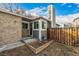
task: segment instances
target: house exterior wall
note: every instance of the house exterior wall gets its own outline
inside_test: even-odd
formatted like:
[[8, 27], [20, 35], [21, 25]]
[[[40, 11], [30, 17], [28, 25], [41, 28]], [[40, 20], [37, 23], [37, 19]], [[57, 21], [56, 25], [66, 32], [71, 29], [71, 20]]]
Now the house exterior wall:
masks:
[[22, 29], [22, 37], [25, 37], [30, 36], [30, 30], [28, 29]]
[[75, 21], [74, 20], [72, 24], [73, 26], [74, 27], [79, 27], [79, 18], [77, 19]]
[[13, 15], [1, 12], [0, 13], [0, 45], [4, 45], [12, 43], [14, 43], [21, 40], [22, 34], [22, 24], [21, 26], [22, 21], [21, 18]]
[[[50, 27], [50, 23], [49, 25], [48, 21], [45, 20], [40, 18], [41, 19], [38, 19], [34, 21], [33, 20], [33, 24], [35, 23], [34, 22], [38, 20], [39, 24], [39, 28], [37, 29], [33, 29], [33, 37], [39, 39], [41, 41], [47, 38], [47, 29], [42, 29], [42, 21], [45, 21], [47, 23], [47, 27]], [[34, 27], [34, 25], [32, 26]]]
[[[50, 28], [50, 23], [48, 21], [41, 19], [41, 40], [46, 40], [47, 38], [47, 28]], [[42, 21], [46, 22], [46, 28], [44, 30], [42, 27]]]
[[[27, 21], [22, 20], [22, 23], [24, 23], [28, 24], [28, 29], [26, 29], [22, 27], [22, 37], [25, 37], [30, 36], [30, 23], [31, 22]], [[25, 20], [27, 20], [26, 18]], [[23, 25], [22, 24], [22, 26], [23, 26]]]
[[47, 38], [47, 30], [45, 30], [43, 31], [42, 29], [41, 33], [42, 39]]
[[37, 30], [33, 30], [33, 37], [39, 39], [39, 31]]

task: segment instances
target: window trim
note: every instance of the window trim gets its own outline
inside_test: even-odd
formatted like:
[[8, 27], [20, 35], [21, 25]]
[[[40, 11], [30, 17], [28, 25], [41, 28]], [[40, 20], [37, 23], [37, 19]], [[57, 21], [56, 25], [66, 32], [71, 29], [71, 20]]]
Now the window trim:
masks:
[[[39, 30], [39, 20], [37, 20], [33, 22], [33, 30]], [[38, 29], [35, 29], [34, 26], [34, 22], [38, 22]]]
[[[41, 23], [42, 21], [46, 23], [46, 28], [44, 29], [43, 27], [42, 30], [46, 30], [47, 28], [47, 21], [43, 20], [42, 19]], [[42, 23], [41, 26], [42, 28]]]
[[29, 26], [29, 22], [23, 21], [21, 22], [27, 24], [28, 24], [28, 26], [27, 30], [29, 30], [30, 26]]

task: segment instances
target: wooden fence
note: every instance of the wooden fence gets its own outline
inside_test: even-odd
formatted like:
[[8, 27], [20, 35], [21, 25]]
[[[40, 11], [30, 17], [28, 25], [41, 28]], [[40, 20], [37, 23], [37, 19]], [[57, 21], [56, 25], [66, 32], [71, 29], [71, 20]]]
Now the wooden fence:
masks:
[[58, 42], [63, 43], [69, 45], [75, 45], [79, 43], [79, 28], [50, 28], [48, 29], [47, 30], [47, 35], [49, 40], [54, 40]]

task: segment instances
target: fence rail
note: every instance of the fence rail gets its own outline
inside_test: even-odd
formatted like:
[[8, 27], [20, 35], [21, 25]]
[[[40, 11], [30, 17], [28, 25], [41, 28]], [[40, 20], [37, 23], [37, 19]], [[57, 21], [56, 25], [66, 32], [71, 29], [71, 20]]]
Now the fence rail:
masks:
[[75, 45], [79, 43], [79, 28], [75, 27], [77, 28], [48, 28], [47, 31], [47, 35], [49, 40], [54, 40], [58, 42], [63, 43], [69, 45]]

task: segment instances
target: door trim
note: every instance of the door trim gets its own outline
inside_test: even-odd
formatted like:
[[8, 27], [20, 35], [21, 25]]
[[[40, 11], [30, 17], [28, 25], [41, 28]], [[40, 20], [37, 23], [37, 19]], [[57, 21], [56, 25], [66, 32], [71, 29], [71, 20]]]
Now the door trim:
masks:
[[[33, 22], [30, 22], [31, 25], [32, 23], [32, 35], [31, 35], [33, 38]], [[31, 30], [31, 29], [30, 28], [30, 30]]]

